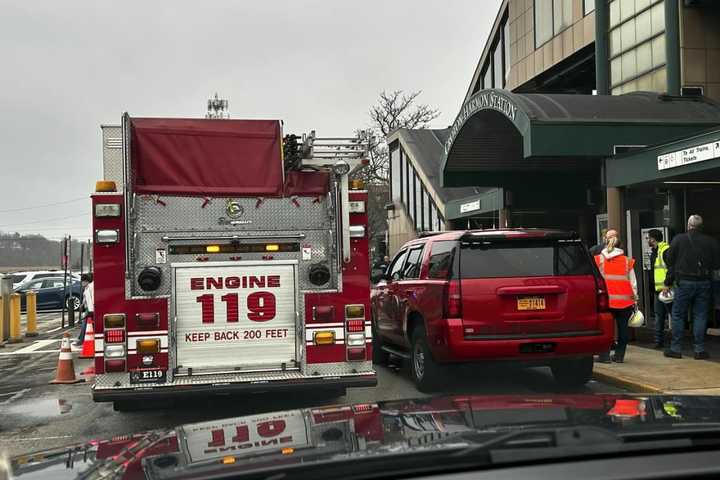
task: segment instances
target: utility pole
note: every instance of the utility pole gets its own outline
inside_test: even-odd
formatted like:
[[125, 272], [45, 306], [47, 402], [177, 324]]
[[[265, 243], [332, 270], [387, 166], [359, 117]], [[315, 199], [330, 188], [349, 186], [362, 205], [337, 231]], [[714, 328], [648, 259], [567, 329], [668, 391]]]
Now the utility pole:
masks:
[[207, 108], [206, 118], [211, 119], [229, 119], [230, 117], [228, 106], [229, 104], [227, 99], [223, 99], [219, 98], [216, 92], [213, 98], [208, 99]]

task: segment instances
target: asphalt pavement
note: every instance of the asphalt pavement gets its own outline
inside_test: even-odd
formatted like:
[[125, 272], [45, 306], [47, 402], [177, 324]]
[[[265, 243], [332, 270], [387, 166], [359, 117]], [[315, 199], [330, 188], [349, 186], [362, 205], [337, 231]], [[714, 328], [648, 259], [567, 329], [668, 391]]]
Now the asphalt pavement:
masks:
[[[54, 377], [60, 343], [64, 330], [60, 328], [59, 314], [41, 314], [39, 320], [40, 335], [17, 345], [10, 345], [0, 349], [0, 451], [13, 455], [100, 438], [107, 438], [159, 428], [171, 428], [181, 424], [257, 413], [338, 403], [370, 402], [429, 396], [418, 391], [410, 380], [406, 365], [399, 364], [388, 367], [378, 367], [378, 387], [349, 389], [345, 397], [325, 398], [315, 393], [305, 392], [294, 395], [274, 394], [215, 397], [199, 400], [148, 405], [146, 409], [130, 412], [115, 412], [111, 403], [94, 403], [90, 397], [90, 383], [70, 385], [49, 385], [48, 381]], [[504, 395], [513, 394], [528, 395], [562, 393], [622, 393], [621, 388], [593, 380], [584, 388], [568, 390], [557, 386], [547, 368], [525, 369], [506, 367], [484, 368], [478, 365], [452, 369], [439, 395], [447, 394]], [[76, 360], [75, 367], [78, 372], [89, 364], [89, 360]], [[78, 335], [75, 328], [70, 335]]]

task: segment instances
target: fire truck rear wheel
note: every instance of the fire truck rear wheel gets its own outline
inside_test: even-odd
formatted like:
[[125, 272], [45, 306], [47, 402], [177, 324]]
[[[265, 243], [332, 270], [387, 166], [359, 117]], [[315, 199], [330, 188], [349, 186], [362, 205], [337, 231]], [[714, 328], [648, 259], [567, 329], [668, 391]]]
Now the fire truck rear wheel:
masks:
[[113, 402], [113, 410], [117, 412], [129, 412], [134, 410], [131, 402], [125, 401], [117, 401]]
[[431, 392], [438, 388], [439, 381], [442, 376], [442, 366], [435, 361], [428, 346], [424, 327], [417, 327], [412, 334], [412, 342], [410, 356], [410, 369], [413, 381], [418, 389], [423, 392]]

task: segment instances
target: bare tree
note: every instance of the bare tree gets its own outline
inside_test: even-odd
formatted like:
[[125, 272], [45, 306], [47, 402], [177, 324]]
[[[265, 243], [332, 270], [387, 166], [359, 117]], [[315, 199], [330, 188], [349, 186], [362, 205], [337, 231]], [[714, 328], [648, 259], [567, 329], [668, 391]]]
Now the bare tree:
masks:
[[370, 142], [369, 163], [357, 176], [369, 184], [387, 184], [388, 176], [389, 155], [386, 138], [391, 132], [398, 128], [414, 129], [419, 128], [428, 128], [430, 123], [440, 115], [440, 111], [425, 104], [417, 104], [416, 101], [422, 91], [417, 91], [405, 94], [401, 89], [390, 92], [382, 91], [379, 96], [377, 103], [370, 108], [369, 113], [371, 121], [369, 128], [358, 132], [361, 137]]
[[[381, 91], [377, 102], [369, 109], [370, 121], [369, 128], [357, 131], [358, 135], [370, 144], [369, 153], [369, 164], [358, 172], [354, 177], [364, 180], [369, 189], [368, 214], [370, 236], [375, 246], [379, 246], [383, 235], [387, 228], [387, 218], [384, 206], [389, 200], [388, 172], [389, 168], [389, 152], [385, 137], [398, 128], [416, 129], [421, 128], [428, 128], [430, 123], [440, 115], [440, 111], [425, 104], [415, 103], [422, 91], [405, 93], [401, 90], [389, 92]], [[378, 257], [385, 252], [377, 252]]]

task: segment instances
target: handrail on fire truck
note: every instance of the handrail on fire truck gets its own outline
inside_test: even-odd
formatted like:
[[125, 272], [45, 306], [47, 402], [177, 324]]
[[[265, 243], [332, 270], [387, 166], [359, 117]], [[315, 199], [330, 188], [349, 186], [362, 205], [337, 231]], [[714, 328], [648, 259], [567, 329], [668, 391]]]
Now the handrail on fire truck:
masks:
[[349, 196], [349, 188], [348, 175], [357, 169], [366, 164], [370, 145], [371, 137], [366, 134], [364, 140], [360, 134], [355, 137], [333, 137], [319, 138], [315, 136], [315, 130], [308, 135], [303, 135], [303, 144], [301, 148], [303, 155], [302, 162], [303, 166], [332, 168], [338, 176], [340, 184], [340, 195], [339, 202], [341, 207], [342, 231], [342, 254], [344, 263], [350, 261]]

